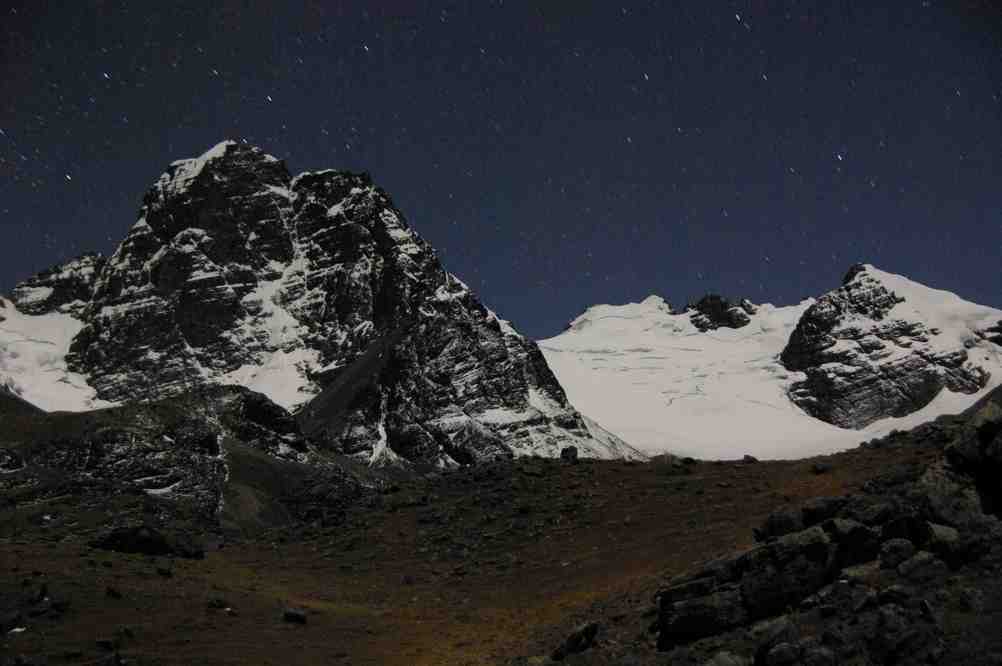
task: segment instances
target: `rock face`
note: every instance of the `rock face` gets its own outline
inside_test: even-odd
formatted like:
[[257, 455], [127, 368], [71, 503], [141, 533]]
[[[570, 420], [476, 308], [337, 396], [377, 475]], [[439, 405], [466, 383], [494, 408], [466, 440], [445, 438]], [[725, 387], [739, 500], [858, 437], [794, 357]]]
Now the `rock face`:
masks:
[[712, 295], [676, 314], [662, 298], [652, 296], [637, 303], [591, 306], [561, 334], [539, 344], [573, 405], [615, 433], [653, 456], [666, 450], [685, 457], [733, 459], [748, 454], [760, 459], [794, 458], [830, 453], [856, 446], [860, 441], [886, 435], [892, 428], [907, 429], [940, 415], [961, 412], [1002, 377], [1001, 311], [964, 301], [958, 297], [864, 265], [851, 270], [843, 287], [821, 297], [786, 306], [739, 304]]
[[47, 270], [17, 285], [12, 294], [14, 304], [20, 312], [31, 315], [40, 315], [56, 311], [66, 313], [77, 314], [89, 303], [95, 281], [106, 263], [106, 259], [99, 254], [85, 254], [75, 259]]
[[[262, 392], [284, 408], [297, 411], [303, 431], [332, 449], [374, 464], [400, 461], [446, 466], [520, 454], [558, 455], [562, 447], [574, 444], [586, 457], [642, 457], [619, 440], [582, 418], [570, 405], [535, 344], [483, 306], [459, 279], [445, 271], [431, 247], [408, 226], [389, 198], [366, 174], [330, 171], [291, 176], [282, 162], [245, 143], [223, 142], [200, 157], [173, 163], [144, 197], [139, 219], [108, 261], [92, 256], [19, 285], [15, 298], [37, 316], [71, 305], [82, 328], [73, 338], [66, 359], [69, 372], [84, 378], [99, 400], [114, 403], [161, 398], [206, 385], [240, 385]], [[59, 275], [85, 275], [74, 281]]]
[[60, 525], [59, 511], [50, 511], [51, 527], [84, 533], [91, 529], [112, 532], [95, 540], [103, 547], [132, 553], [155, 547], [140, 532], [162, 533], [174, 552], [194, 552], [181, 547], [173, 535], [225, 529], [241, 531], [285, 523], [295, 518], [331, 523], [348, 503], [379, 483], [348, 471], [344, 460], [326, 454], [301, 435], [294, 418], [263, 395], [241, 387], [208, 387], [151, 403], [134, 403], [93, 412], [49, 414], [38, 410], [22, 411], [17, 404], [0, 402], [0, 418], [6, 424], [0, 436], [0, 492], [6, 500], [30, 513], [32, 506], [70, 496], [76, 509], [93, 505], [96, 525]]
[[960, 393], [975, 393], [984, 387], [991, 376], [980, 355], [973, 359], [971, 349], [993, 344], [992, 321], [995, 311], [964, 302], [951, 294], [939, 292], [862, 264], [853, 267], [845, 277], [841, 287], [821, 297], [803, 314], [780, 357], [787, 370], [802, 372], [804, 377], [791, 385], [789, 397], [808, 414], [842, 427], [860, 428], [887, 416], [904, 416], [929, 404], [943, 388]]
[[1002, 391], [996, 390], [964, 417], [933, 424], [871, 445], [942, 447], [941, 434], [948, 442], [945, 457], [931, 464], [896, 469], [864, 485], [862, 494], [815, 500], [797, 510], [785, 509], [755, 533], [764, 543], [748, 551], [717, 560], [673, 580], [657, 593], [659, 649], [666, 652], [664, 663], [694, 664], [719, 663], [707, 658], [723, 649], [741, 664], [934, 663], [995, 663], [997, 655], [988, 657], [981, 635], [987, 626], [997, 626], [998, 619], [984, 599], [1002, 596], [996, 573], [1002, 564], [1002, 528], [995, 499], [1002, 462], [994, 454], [996, 438], [1002, 430]]
[[737, 304], [733, 304], [726, 299], [716, 294], [708, 294], [694, 304], [690, 305], [688, 309], [691, 310], [690, 319], [693, 325], [703, 332], [723, 327], [730, 328], [740, 328], [750, 323], [750, 315], [755, 314], [756, 308], [749, 300], [743, 299]]

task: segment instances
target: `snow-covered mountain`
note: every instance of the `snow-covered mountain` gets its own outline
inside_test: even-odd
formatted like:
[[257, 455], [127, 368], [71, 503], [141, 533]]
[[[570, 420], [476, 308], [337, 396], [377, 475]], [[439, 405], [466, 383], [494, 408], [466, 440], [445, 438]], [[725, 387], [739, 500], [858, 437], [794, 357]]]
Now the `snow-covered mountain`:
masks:
[[594, 306], [573, 321], [565, 332], [539, 345], [573, 405], [606, 428], [649, 454], [667, 451], [704, 458], [738, 458], [747, 453], [762, 458], [795, 458], [841, 450], [896, 429], [906, 429], [942, 414], [961, 411], [1002, 380], [1002, 311], [967, 302], [951, 293], [932, 289], [867, 264], [850, 269], [842, 286], [818, 299], [784, 307], [704, 299], [682, 312], [674, 312], [660, 297], [652, 296], [639, 303]]
[[463, 282], [442, 267], [433, 249], [411, 229], [388, 196], [366, 175], [332, 170], [291, 176], [284, 163], [247, 144], [227, 141], [192, 159], [173, 162], [145, 195], [138, 219], [110, 258], [86, 255], [19, 283], [9, 298], [0, 298], [0, 386], [43, 409], [77, 411], [174, 395], [199, 387], [233, 385], [258, 391], [296, 415], [302, 431], [320, 445], [374, 465], [402, 461], [443, 467], [519, 454], [553, 456], [572, 444], [584, 456], [638, 458], [665, 451], [707, 458], [798, 457], [831, 451], [965, 407], [1002, 380], [1002, 313], [866, 265], [852, 267], [840, 287], [816, 299], [785, 308], [707, 296], [677, 313], [655, 295], [638, 304], [592, 306], [561, 335], [536, 345], [483, 305]]
[[173, 162], [144, 197], [138, 219], [109, 260], [89, 255], [22, 282], [0, 306], [0, 383], [45, 410], [78, 410], [174, 395], [200, 386], [237, 385], [257, 391], [297, 414], [302, 430], [325, 446], [375, 465], [403, 460], [441, 467], [512, 455], [558, 455], [562, 447], [574, 445], [583, 456], [641, 458], [638, 452], [584, 418], [571, 406], [535, 344], [483, 306], [465, 284], [442, 267], [432, 248], [410, 228], [387, 195], [366, 175], [332, 170], [291, 176], [282, 162], [250, 145], [226, 141], [197, 158]]

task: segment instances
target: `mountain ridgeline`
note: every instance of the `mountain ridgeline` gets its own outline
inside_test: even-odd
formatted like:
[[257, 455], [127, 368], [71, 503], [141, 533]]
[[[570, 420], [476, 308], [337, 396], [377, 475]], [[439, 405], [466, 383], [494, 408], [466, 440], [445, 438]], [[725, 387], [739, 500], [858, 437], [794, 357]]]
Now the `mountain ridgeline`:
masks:
[[23, 281], [0, 306], [0, 381], [10, 392], [46, 410], [78, 411], [178, 395], [196, 388], [230, 385], [257, 391], [296, 415], [302, 432], [323, 448], [372, 465], [401, 463], [442, 468], [521, 455], [556, 456], [569, 445], [587, 457], [639, 459], [666, 451], [701, 457], [799, 457], [838, 450], [886, 433], [890, 417], [918, 421], [967, 406], [1002, 378], [1002, 313], [864, 264], [852, 267], [839, 287], [815, 300], [782, 307], [708, 295], [676, 312], [658, 296], [623, 306], [595, 306], [573, 321], [566, 332], [537, 346], [483, 305], [460, 279], [451, 274], [369, 175], [332, 170], [291, 175], [283, 162], [252, 146], [227, 140], [197, 158], [173, 162], [144, 196], [137, 220], [109, 259], [88, 254]]
[[677, 311], [655, 294], [638, 303], [592, 306], [559, 335], [536, 344], [490, 310], [439, 259], [368, 175], [334, 170], [290, 175], [284, 163], [245, 143], [227, 141], [196, 158], [173, 162], [144, 195], [138, 218], [110, 258], [86, 254], [21, 282], [0, 304], [0, 536], [12, 575], [0, 578], [0, 651], [22, 664], [84, 659], [91, 663], [315, 663], [333, 658], [353, 663], [672, 664], [682, 665], [1000, 663], [1002, 540], [1002, 313], [865, 264], [852, 267], [836, 290], [788, 307], [708, 295]]
[[[410, 228], [387, 194], [366, 175], [332, 170], [291, 176], [284, 163], [247, 144], [224, 141], [198, 158], [174, 162], [144, 196], [138, 219], [110, 259], [89, 255], [25, 281], [14, 290], [10, 315], [58, 324], [70, 343], [63, 359], [46, 358], [49, 369], [73, 378], [58, 387], [79, 389], [69, 400], [71, 410], [160, 398], [211, 385], [239, 385], [258, 391], [297, 414], [303, 431], [323, 446], [373, 464], [397, 462], [446, 467], [521, 454], [557, 455], [567, 445], [594, 457], [643, 457], [575, 412], [536, 346], [481, 304], [466, 285], [444, 269], [430, 246]], [[45, 378], [0, 365], [12, 390], [48, 409], [45, 400]]]

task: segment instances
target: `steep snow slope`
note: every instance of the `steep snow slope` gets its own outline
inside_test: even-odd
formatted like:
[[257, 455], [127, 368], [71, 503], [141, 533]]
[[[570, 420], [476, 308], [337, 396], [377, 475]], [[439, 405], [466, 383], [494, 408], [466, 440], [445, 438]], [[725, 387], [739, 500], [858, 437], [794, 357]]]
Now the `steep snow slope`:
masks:
[[812, 417], [792, 403], [787, 393], [793, 383], [804, 380], [804, 373], [787, 371], [778, 359], [802, 315], [815, 301], [809, 300], [793, 306], [760, 305], [745, 327], [701, 332], [690, 322], [690, 313], [673, 313], [662, 299], [654, 295], [639, 303], [594, 306], [572, 322], [567, 332], [539, 343], [546, 360], [565, 389], [571, 404], [609, 430], [647, 453], [671, 452], [705, 458], [736, 458], [748, 453], [761, 458], [795, 458], [841, 450], [894, 429], [905, 429], [941, 414], [961, 411], [1002, 380], [1002, 348], [976, 333], [1002, 318], [1002, 312], [963, 301], [951, 293], [930, 289], [900, 276], [866, 268], [905, 300], [894, 307], [891, 315], [939, 329], [935, 344], [939, 347], [968, 346], [969, 361], [992, 373], [983, 390], [970, 394], [943, 391], [925, 407], [902, 418], [882, 419], [861, 430], [843, 429]]
[[82, 327], [82, 322], [70, 313], [56, 311], [40, 315], [31, 315], [20, 312], [12, 302], [0, 297], [0, 382], [22, 398], [47, 411], [78, 411], [97, 408], [111, 404], [97, 399], [95, 390], [88, 385], [84, 377], [68, 370], [65, 358], [72, 340]]

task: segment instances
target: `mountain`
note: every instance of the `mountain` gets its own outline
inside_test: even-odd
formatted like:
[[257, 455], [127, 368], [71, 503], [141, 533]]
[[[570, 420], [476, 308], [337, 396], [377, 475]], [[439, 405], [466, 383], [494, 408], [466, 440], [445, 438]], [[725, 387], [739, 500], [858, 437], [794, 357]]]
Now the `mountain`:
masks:
[[109, 259], [88, 255], [23, 282], [0, 305], [0, 378], [13, 392], [43, 409], [76, 411], [178, 395], [200, 387], [233, 385], [259, 392], [297, 415], [301, 431], [321, 446], [375, 465], [400, 461], [443, 467], [515, 455], [557, 456], [563, 447], [575, 446], [584, 456], [642, 458], [639, 453], [586, 419], [571, 406], [536, 345], [484, 306], [464, 283], [443, 268], [432, 248], [410, 228], [387, 194], [363, 174], [331, 170], [291, 176], [283, 162], [250, 145], [227, 140], [197, 158], [173, 162], [144, 196], [138, 219]]
[[[851, 269], [839, 287], [819, 298], [784, 308], [709, 295], [676, 312], [656, 295], [636, 304], [591, 307], [562, 334], [537, 346], [481, 304], [364, 174], [329, 171], [292, 177], [281, 162], [248, 145], [223, 142], [198, 159], [174, 162], [145, 196], [139, 219], [110, 259], [88, 254], [20, 283], [0, 304], [0, 537], [10, 576], [0, 577], [0, 663], [311, 663], [332, 659], [352, 663], [671, 664], [998, 663], [1002, 614], [1002, 492], [1002, 313], [862, 264]], [[695, 457], [644, 457], [598, 423], [654, 452], [667, 449]], [[564, 446], [607, 460], [564, 458]], [[746, 453], [796, 461], [757, 461]]]
[[928, 288], [906, 279], [862, 264], [850, 270], [839, 288], [824, 295], [804, 313], [780, 357], [786, 368], [806, 374], [789, 388], [791, 399], [807, 412], [832, 424], [859, 429], [887, 416], [905, 416], [929, 404], [943, 389], [962, 394], [976, 394], [986, 387], [994, 370], [998, 383], [1000, 364], [999, 335], [1002, 331], [1002, 311], [976, 306], [948, 292]]
[[732, 304], [718, 297], [706, 298], [678, 313], [660, 297], [652, 296], [639, 303], [594, 306], [574, 320], [562, 334], [539, 343], [545, 357], [576, 408], [646, 453], [671, 452], [703, 458], [739, 458], [746, 454], [764, 458], [796, 458], [841, 450], [897, 429], [907, 429], [942, 414], [961, 411], [1002, 380], [1002, 311], [969, 303], [950, 293], [936, 290], [866, 264], [850, 269], [841, 286], [817, 299], [790, 306]]

